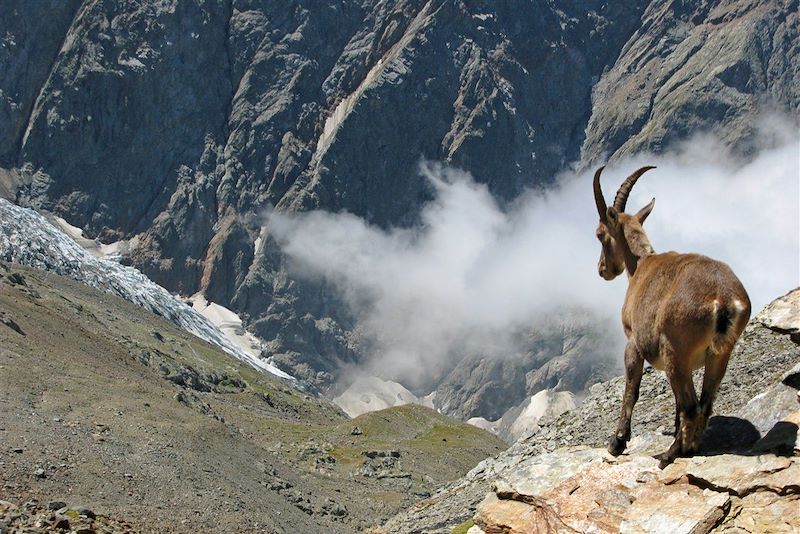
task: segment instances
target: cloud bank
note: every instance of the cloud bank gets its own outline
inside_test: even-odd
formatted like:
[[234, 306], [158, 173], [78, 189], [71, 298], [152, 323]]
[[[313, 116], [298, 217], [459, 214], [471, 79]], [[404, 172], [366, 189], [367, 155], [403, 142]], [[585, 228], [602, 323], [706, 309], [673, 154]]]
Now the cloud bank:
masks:
[[[322, 278], [334, 285], [359, 319], [359, 326], [372, 341], [371, 371], [393, 379], [409, 379], [437, 369], [452, 358], [472, 352], [496, 357], [515, 350], [517, 335], [558, 310], [575, 307], [618, 322], [627, 281], [624, 275], [609, 283], [596, 274], [600, 248], [594, 234], [598, 219], [592, 195], [591, 172], [565, 173], [546, 191], [528, 191], [509, 206], [501, 207], [485, 187], [460, 170], [427, 163], [420, 167], [434, 189], [434, 199], [423, 207], [419, 224], [411, 228], [380, 229], [349, 213], [311, 212], [291, 215], [272, 213], [268, 229], [280, 244], [295, 275]], [[742, 280], [751, 297], [754, 311], [800, 283], [800, 145], [796, 138], [776, 148], [764, 150], [747, 163], [737, 162], [718, 142], [708, 138], [697, 138], [664, 155], [641, 155], [607, 168], [603, 176], [605, 196], [610, 203], [620, 182], [637, 167], [647, 164], [658, 165], [640, 180], [627, 203], [631, 213], [656, 196], [656, 206], [645, 225], [656, 251], [699, 252], [728, 263]]]

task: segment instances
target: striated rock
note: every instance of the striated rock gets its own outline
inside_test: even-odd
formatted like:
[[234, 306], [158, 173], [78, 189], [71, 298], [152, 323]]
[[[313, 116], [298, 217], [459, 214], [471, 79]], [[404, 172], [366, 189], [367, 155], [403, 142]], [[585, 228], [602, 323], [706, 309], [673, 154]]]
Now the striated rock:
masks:
[[717, 532], [731, 534], [745, 532], [796, 533], [800, 524], [800, 498], [795, 494], [780, 496], [770, 492], [759, 491], [751, 494], [740, 500], [736, 499], [736, 507], [732, 510], [738, 514], [729, 513], [724, 522], [717, 527]]
[[713, 489], [719, 492], [725, 492], [739, 497], [743, 497], [757, 491], [770, 491], [777, 494], [800, 493], [800, 464], [795, 457], [779, 457], [771, 455], [754, 456], [720, 455], [706, 457], [700, 456], [677, 460], [678, 465], [672, 465], [665, 469], [661, 477], [665, 481], [676, 480], [685, 475], [696, 485]]
[[[788, 532], [797, 525], [798, 511], [791, 512], [782, 517], [774, 512], [800, 504], [800, 488], [797, 482], [800, 459], [793, 457], [721, 455], [678, 460], [665, 471], [659, 471], [657, 462], [653, 457], [636, 455], [612, 458], [602, 449], [581, 449], [567, 448], [523, 461], [513, 477], [496, 482], [492, 492], [480, 505], [474, 520], [485, 533], [568, 532], [612, 532], [645, 533], [655, 532], [700, 533], [725, 530], [741, 524], [772, 524], [776, 532]], [[766, 508], [770, 519], [760, 517]], [[785, 496], [780, 503], [774, 496]]]

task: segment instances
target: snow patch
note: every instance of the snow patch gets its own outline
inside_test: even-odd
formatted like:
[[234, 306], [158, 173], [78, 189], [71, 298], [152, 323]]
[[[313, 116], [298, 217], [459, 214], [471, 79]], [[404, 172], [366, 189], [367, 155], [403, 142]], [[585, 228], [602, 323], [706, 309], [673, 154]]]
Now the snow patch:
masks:
[[497, 434], [498, 432], [497, 422], [490, 421], [485, 418], [481, 417], [474, 417], [467, 420], [467, 423], [478, 428], [485, 430], [492, 433]]
[[340, 395], [332, 400], [351, 417], [356, 417], [361, 414], [407, 404], [424, 404], [420, 399], [399, 383], [391, 381], [386, 381], [374, 376], [364, 376], [357, 379]]
[[564, 391], [558, 392], [551, 390], [542, 390], [524, 401], [519, 405], [510, 409], [499, 419], [493, 422], [482, 417], [470, 418], [467, 423], [495, 434], [508, 443], [512, 443], [524, 436], [531, 434], [539, 429], [538, 422], [544, 417], [553, 418], [576, 407], [575, 397], [573, 393]]
[[103, 258], [118, 262], [121, 258], [123, 253], [128, 250], [129, 242], [126, 240], [122, 240], [108, 244], [104, 244], [95, 238], [94, 240], [84, 237], [82, 229], [71, 225], [61, 217], [56, 216], [52, 216], [51, 219], [56, 222], [57, 226], [83, 248], [96, 257]]
[[524, 402], [528, 403], [522, 410], [519, 416], [515, 418], [508, 428], [508, 434], [515, 441], [525, 434], [538, 430], [538, 421], [546, 415], [550, 417], [555, 417], [576, 407], [574, 396], [571, 392], [556, 392], [549, 390], [542, 390], [537, 393]]
[[260, 250], [263, 242], [268, 232], [268, 225], [263, 225], [260, 230], [259, 234], [254, 242], [254, 247], [253, 254], [254, 252], [254, 257], [258, 256]]
[[[213, 324], [235, 345], [243, 352], [254, 358], [260, 358], [261, 353], [262, 341], [256, 336], [244, 329], [242, 319], [233, 311], [219, 304], [208, 301], [201, 292], [183, 300]], [[267, 364], [270, 372], [287, 379], [294, 379], [290, 375], [273, 366], [269, 361], [261, 360]]]

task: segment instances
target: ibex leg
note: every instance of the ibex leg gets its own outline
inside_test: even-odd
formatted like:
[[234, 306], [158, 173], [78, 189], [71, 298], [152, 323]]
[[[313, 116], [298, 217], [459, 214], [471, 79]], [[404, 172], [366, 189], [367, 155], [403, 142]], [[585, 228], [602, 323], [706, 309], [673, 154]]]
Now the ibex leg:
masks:
[[678, 416], [678, 427], [674, 441], [667, 451], [657, 456], [661, 461], [661, 468], [671, 463], [677, 457], [691, 452], [691, 441], [695, 434], [699, 416], [699, 407], [690, 369], [676, 355], [674, 347], [667, 341], [663, 339], [660, 347], [662, 360], [665, 364], [665, 371], [676, 400], [676, 409]]
[[610, 454], [617, 456], [623, 452], [631, 435], [631, 419], [634, 406], [638, 399], [643, 370], [643, 365], [644, 361], [637, 351], [633, 342], [630, 340], [626, 346], [625, 353], [626, 382], [622, 405], [621, 412], [616, 432], [611, 437], [609, 443], [608, 450]]
[[721, 381], [724, 376], [730, 356], [730, 351], [724, 354], [714, 354], [709, 351], [706, 358], [702, 390], [699, 406], [698, 420], [694, 431], [694, 435], [689, 438], [689, 453], [694, 453], [698, 451], [700, 447], [705, 429], [712, 413], [713, 406]]

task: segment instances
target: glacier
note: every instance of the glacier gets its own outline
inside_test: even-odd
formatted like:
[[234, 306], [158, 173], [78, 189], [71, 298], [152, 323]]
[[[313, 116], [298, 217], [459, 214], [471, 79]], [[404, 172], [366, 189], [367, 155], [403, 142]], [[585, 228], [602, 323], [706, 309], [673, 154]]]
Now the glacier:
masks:
[[262, 359], [252, 351], [246, 351], [230, 339], [208, 319], [134, 268], [126, 266], [92, 254], [34, 210], [18, 206], [0, 197], [0, 260], [51, 272], [67, 277], [94, 288], [111, 293], [162, 317], [190, 333], [221, 348], [225, 352], [257, 369], [296, 383], [295, 378]]

